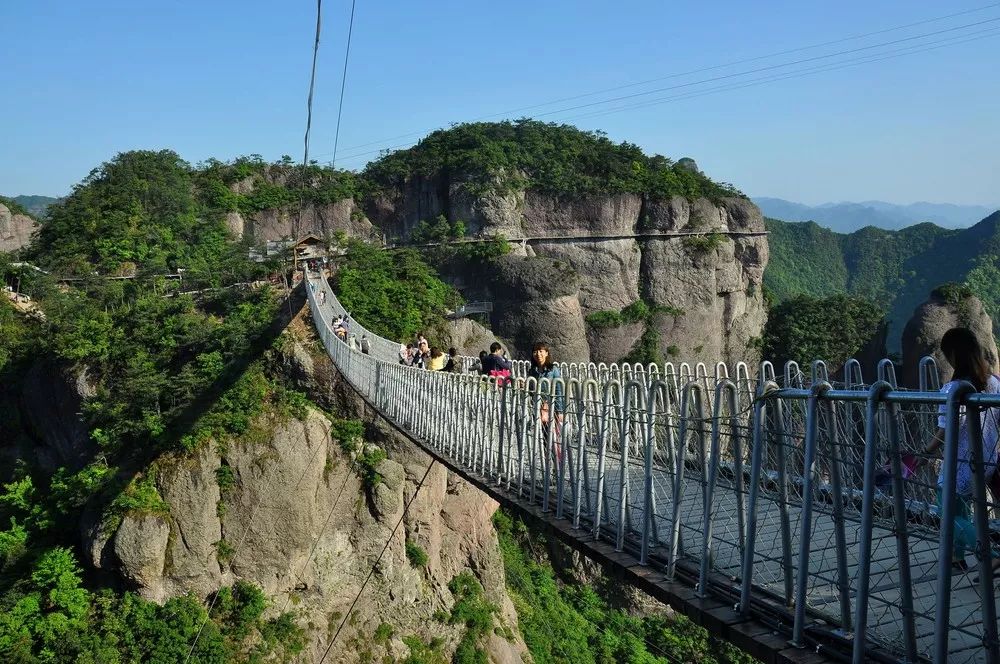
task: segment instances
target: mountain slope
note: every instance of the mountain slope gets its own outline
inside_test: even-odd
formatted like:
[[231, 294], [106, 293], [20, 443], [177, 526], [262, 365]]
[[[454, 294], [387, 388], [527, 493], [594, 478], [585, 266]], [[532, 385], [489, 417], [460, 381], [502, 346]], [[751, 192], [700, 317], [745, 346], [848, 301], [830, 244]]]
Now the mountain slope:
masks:
[[811, 222], [793, 223], [767, 219], [771, 260], [764, 276], [765, 285], [776, 300], [782, 301], [799, 294], [819, 297], [840, 293], [868, 298], [885, 308], [890, 318], [889, 349], [898, 349], [900, 332], [913, 311], [935, 286], [951, 281], [967, 283], [982, 300], [991, 316], [1000, 315], [1000, 261], [996, 255], [1000, 245], [1000, 212], [996, 212], [968, 229], [946, 229], [929, 223], [919, 224], [897, 231], [867, 227], [850, 234], [836, 233]]

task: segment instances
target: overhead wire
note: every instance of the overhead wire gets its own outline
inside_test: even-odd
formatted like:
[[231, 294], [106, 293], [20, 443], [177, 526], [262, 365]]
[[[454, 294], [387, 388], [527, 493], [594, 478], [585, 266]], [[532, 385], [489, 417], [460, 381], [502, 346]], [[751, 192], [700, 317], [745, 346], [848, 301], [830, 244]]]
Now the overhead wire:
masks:
[[[316, 71], [321, 32], [322, 0], [317, 0], [316, 9], [316, 22], [309, 90], [307, 100], [307, 110], [306, 129], [304, 137], [303, 178], [308, 163], [313, 101], [314, 96]], [[261, 492], [251, 508], [246, 525], [240, 538], [233, 550], [233, 557], [237, 556], [245, 543], [263, 499], [264, 492]], [[215, 592], [184, 660], [185, 664], [191, 659], [206, 625], [221, 593]], [[306, 465], [297, 483], [296, 488], [302, 484], [310, 464]], [[296, 219], [296, 233], [298, 233], [299, 220], [301, 215], [302, 203], [300, 198], [299, 214]], [[310, 463], [319, 449], [318, 445], [310, 459]]]
[[[311, 128], [313, 103], [318, 56], [318, 51], [320, 44], [321, 30], [322, 0], [317, 0], [315, 34], [309, 88], [307, 99], [307, 110], [306, 127], [304, 135], [304, 148], [301, 177], [304, 183], [307, 173]], [[296, 217], [294, 233], [296, 240], [301, 236], [301, 217], [304, 201], [304, 193], [300, 193], [299, 207]], [[297, 266], [297, 253], [293, 255]]]
[[[552, 105], [657, 82], [726, 68], [790, 54], [801, 52], [903, 30], [1000, 7], [1000, 3], [993, 3], [983, 6], [869, 32], [854, 35], [752, 57], [735, 60], [720, 64], [708, 66], [593, 91], [569, 96], [480, 116], [470, 121], [479, 121], [491, 118], [508, 116], [514, 113], [537, 109]], [[416, 136], [424, 136], [434, 129], [419, 132], [412, 132], [374, 141], [348, 146], [348, 151]], [[371, 154], [400, 146], [391, 146], [362, 153]], [[323, 153], [316, 156], [325, 156], [331, 153]]]
[[[820, 60], [898, 44], [976, 26], [1000, 22], [999, 17], [964, 25], [867, 46], [793, 61], [700, 80], [657, 89], [569, 107], [540, 114], [534, 117], [543, 117], [601, 105], [667, 91], [690, 87], [765, 71], [769, 71]], [[380, 149], [366, 151], [344, 157], [344, 161], [351, 161], [361, 157], [386, 151], [410, 146], [414, 142], [408, 142]], [[896, 54], [889, 57], [882, 57], [885, 53], [872, 53], [870, 62], [875, 62], [917, 53], [923, 50], [917, 50], [909, 51], [905, 48], [890, 52]], [[822, 68], [814, 70], [805, 70], [776, 75], [773, 80], [784, 80], [823, 71]], [[976, 35], [983, 31], [958, 35], [941, 41], [959, 40], [970, 35]], [[677, 99], [690, 98], [700, 96], [705, 91], [695, 91], [690, 94], [677, 97]], [[922, 46], [939, 43], [934, 41], [919, 44], [915, 44], [908, 48], [918, 49]], [[642, 107], [640, 105], [618, 108], [614, 112]], [[840, 68], [838, 61], [829, 64], [830, 70]], [[969, 39], [943, 45], [948, 46], [975, 40]], [[730, 89], [737, 89], [750, 86], [743, 84], [737, 84]], [[727, 90], [730, 87], [722, 87], [712, 90], [716, 92]], [[604, 114], [604, 111], [596, 111], [595, 115]], [[578, 118], [591, 116], [576, 116]]]
[[768, 83], [797, 78], [812, 74], [837, 70], [931, 51], [946, 47], [977, 41], [1000, 35], [1000, 27], [971, 33], [979, 36], [967, 38], [954, 37], [938, 42], [932, 42], [933, 45], [926, 48], [915, 46], [906, 47], [888, 54], [866, 56], [839, 63], [804, 69], [793, 72], [762, 77], [735, 85], [727, 85], [670, 97], [662, 98], [610, 109], [604, 109], [585, 114], [559, 118], [560, 121], [585, 119], [604, 116], [628, 110], [640, 109], [665, 103], [751, 87]]
[[375, 561], [371, 566], [365, 579], [348, 609], [344, 614], [319, 663], [323, 664], [342, 630], [387, 550], [395, 537], [398, 530], [408, 512], [409, 508], [418, 495], [436, 461], [432, 455], [431, 460], [413, 494], [405, 503], [401, 514]]
[[343, 67], [341, 88], [340, 93], [334, 142], [333, 156], [331, 165], [335, 165], [338, 147], [343, 108], [350, 51], [353, 31], [353, 27], [355, 12], [356, 0], [352, 0], [350, 20]]
[[[948, 43], [930, 42], [936, 45], [925, 48], [913, 46], [895, 51], [888, 55], [882, 54], [868, 56], [839, 63], [832, 63], [827, 65], [754, 79], [747, 82], [735, 83], [705, 90], [698, 90], [679, 95], [656, 99], [616, 108], [596, 110], [589, 113], [554, 119], [561, 122], [604, 116], [624, 111], [723, 92], [751, 87], [768, 83], [798, 78], [813, 74], [898, 58], [985, 39], [995, 36], [999, 33], [993, 29], [972, 34], [981, 35], [967, 39], [958, 37], [942, 40]], [[354, 161], [370, 155], [385, 153], [412, 146], [415, 142], [409, 142], [377, 150], [372, 150], [343, 157], [341, 163]]]

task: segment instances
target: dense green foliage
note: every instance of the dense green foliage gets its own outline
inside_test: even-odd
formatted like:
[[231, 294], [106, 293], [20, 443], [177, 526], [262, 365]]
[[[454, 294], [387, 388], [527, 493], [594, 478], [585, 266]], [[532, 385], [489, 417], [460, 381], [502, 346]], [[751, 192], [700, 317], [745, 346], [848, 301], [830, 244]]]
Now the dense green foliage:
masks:
[[257, 267], [245, 259], [245, 248], [227, 241], [227, 233], [221, 212], [202, 205], [197, 196], [195, 171], [172, 151], [139, 151], [123, 153], [90, 173], [67, 198], [49, 207], [47, 217], [28, 253], [30, 260], [62, 274], [91, 275], [95, 270], [101, 274], [167, 274], [181, 267], [187, 269], [189, 278], [217, 285], [223, 275], [233, 280], [248, 281]]
[[622, 362], [648, 364], [652, 363], [659, 364], [664, 361], [660, 348], [660, 335], [653, 323], [655, 315], [675, 316], [683, 315], [683, 310], [667, 305], [651, 305], [640, 298], [619, 311], [604, 310], [591, 313], [585, 319], [589, 326], [600, 334], [605, 334], [615, 328], [628, 324], [643, 323], [644, 327], [642, 334], [628, 354], [622, 358]]
[[487, 600], [482, 585], [471, 572], [466, 571], [461, 573], [452, 579], [448, 586], [455, 599], [448, 623], [464, 625], [465, 629], [452, 660], [453, 664], [487, 664], [488, 660], [484, 651], [477, 647], [493, 628], [495, 614], [499, 613], [499, 608]]
[[465, 241], [466, 225], [461, 221], [450, 222], [444, 215], [439, 215], [434, 222], [420, 221], [410, 233], [409, 241], [418, 245], [425, 244], [420, 249], [420, 253], [426, 262], [433, 266], [442, 274], [453, 273], [466, 274], [492, 269], [491, 264], [501, 257], [509, 253], [511, 249], [509, 242], [503, 237], [498, 235], [483, 239], [478, 237], [473, 241]]
[[413, 567], [425, 567], [427, 564], [429, 559], [426, 551], [411, 539], [407, 539], [405, 543], [405, 551], [407, 559]]
[[715, 250], [728, 240], [727, 236], [718, 232], [705, 233], [707, 234], [691, 235], [685, 236], [682, 240], [682, 245], [690, 251], [697, 253], [706, 253]]
[[[219, 210], [252, 213], [303, 203], [328, 204], [352, 197], [358, 200], [362, 195], [362, 184], [354, 173], [312, 163], [304, 169], [285, 155], [279, 163], [269, 164], [258, 154], [238, 158], [229, 164], [212, 159], [202, 164], [196, 176], [206, 203]], [[236, 193], [233, 185], [243, 185], [236, 188], [250, 193]]]
[[564, 664], [625, 662], [635, 664], [668, 664], [675, 661], [713, 663], [750, 663], [752, 659], [737, 649], [712, 637], [703, 629], [680, 616], [668, 618], [660, 615], [635, 616], [613, 606], [593, 585], [559, 579], [551, 566], [532, 557], [528, 551], [545, 544], [531, 535], [523, 523], [498, 510], [493, 520], [498, 531], [509, 592], [517, 610], [521, 632], [536, 664]]
[[339, 299], [355, 319], [363, 321], [366, 327], [377, 334], [390, 339], [405, 340], [412, 339], [416, 333], [441, 323], [446, 309], [458, 306], [460, 299], [456, 291], [445, 284], [415, 250], [383, 251], [357, 240], [350, 240], [334, 285]]
[[771, 310], [764, 334], [764, 357], [783, 364], [786, 360], [795, 360], [802, 365], [820, 357], [835, 366], [854, 356], [874, 337], [878, 336], [885, 317], [881, 307], [865, 299], [836, 295], [824, 298], [816, 298], [800, 295], [784, 301]]
[[770, 219], [766, 221], [769, 234], [770, 259], [765, 274], [765, 285], [778, 302], [799, 295], [818, 297], [841, 294], [868, 299], [887, 311], [893, 333], [890, 337], [890, 347], [898, 348], [899, 334], [917, 306], [927, 298], [933, 288], [945, 282], [952, 281], [968, 285], [992, 315], [1000, 314], [1000, 268], [996, 257], [1000, 248], [1000, 214], [994, 214], [969, 229], [949, 230], [925, 223], [894, 231], [868, 227], [847, 235], [832, 232], [813, 223], [788, 223]]
[[[23, 445], [26, 460], [1, 469], [7, 481], [0, 498], [0, 655], [2, 661], [172, 662], [184, 659], [205, 614], [199, 600], [178, 597], [162, 608], [134, 596], [86, 586], [72, 551], [83, 506], [102, 515], [101, 526], [111, 532], [127, 514], [169, 515], [171, 509], [156, 489], [157, 458], [164, 452], [183, 453], [213, 440], [221, 446], [234, 436], [250, 436], [259, 417], [304, 417], [304, 397], [269, 378], [266, 365], [279, 303], [271, 289], [217, 289], [194, 295], [180, 294], [181, 284], [157, 275], [186, 267], [184, 286], [219, 286], [252, 279], [275, 267], [249, 262], [246, 248], [228, 239], [220, 210], [204, 200], [206, 175], [189, 167], [169, 151], [124, 153], [96, 170], [64, 200], [53, 206], [28, 254], [30, 260], [61, 275], [81, 275], [67, 287], [55, 287], [53, 278], [0, 257], [0, 279], [28, 293], [45, 314], [44, 319], [26, 317], [0, 301], [0, 436], [12, 445]], [[89, 465], [52, 472], [32, 465], [31, 446], [16, 406], [26, 369], [34, 365], [43, 375], [84, 374], [87, 388], [81, 411], [91, 442]], [[255, 588], [241, 585], [223, 590], [191, 661], [205, 662], [260, 661], [271, 653], [293, 656], [304, 647], [302, 635], [289, 616], [263, 622], [263, 596]], [[235, 479], [220, 473], [218, 480], [223, 489]], [[136, 275], [134, 279], [112, 280], [114, 274]], [[217, 544], [221, 560], [227, 542]]]
[[466, 123], [433, 132], [412, 148], [392, 153], [370, 164], [362, 175], [375, 186], [394, 187], [413, 176], [431, 177], [443, 173], [461, 174], [466, 189], [472, 194], [527, 188], [563, 195], [616, 193], [643, 193], [660, 199], [673, 196], [720, 198], [743, 195], [729, 185], [717, 184], [702, 174], [659, 155], [647, 156], [634, 144], [613, 142], [601, 133], [584, 131], [571, 126], [522, 119], [515, 121]]
[[55, 547], [47, 550], [34, 560], [23, 580], [0, 597], [0, 657], [3, 661], [31, 663], [71, 661], [96, 664], [108, 664], [145, 662], [163, 664], [185, 661], [220, 664], [238, 661], [261, 662], [267, 657], [277, 656], [278, 661], [289, 661], [305, 648], [304, 634], [286, 614], [267, 621], [261, 617], [268, 603], [258, 588], [243, 582], [221, 589], [211, 616], [207, 615], [200, 602], [191, 596], [170, 599], [162, 606], [144, 600], [132, 593], [116, 595], [109, 591], [91, 592], [83, 586], [81, 570], [72, 552], [68, 548]]

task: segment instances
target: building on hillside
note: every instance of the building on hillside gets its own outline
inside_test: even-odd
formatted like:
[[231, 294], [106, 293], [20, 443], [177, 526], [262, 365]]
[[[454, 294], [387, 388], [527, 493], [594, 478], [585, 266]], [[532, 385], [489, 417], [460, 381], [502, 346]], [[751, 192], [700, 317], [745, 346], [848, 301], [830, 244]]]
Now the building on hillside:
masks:
[[326, 257], [329, 253], [324, 238], [311, 232], [297, 239], [268, 240], [262, 248], [251, 249], [249, 253], [250, 259], [259, 262], [274, 258], [286, 257], [290, 261], [293, 257], [299, 260], [307, 260]]

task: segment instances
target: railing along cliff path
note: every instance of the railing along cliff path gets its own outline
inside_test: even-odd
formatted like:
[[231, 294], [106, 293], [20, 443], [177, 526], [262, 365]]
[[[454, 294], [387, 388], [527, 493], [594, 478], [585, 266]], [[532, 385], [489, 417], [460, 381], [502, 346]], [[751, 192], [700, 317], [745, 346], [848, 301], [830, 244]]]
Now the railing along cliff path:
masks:
[[[832, 383], [822, 360], [814, 362], [806, 373], [790, 362], [779, 377], [767, 361], [753, 375], [748, 366], [562, 364], [561, 380], [527, 378], [527, 362], [515, 362], [512, 380], [426, 371], [399, 364], [398, 343], [376, 336], [352, 319], [351, 334], [371, 340], [371, 354], [363, 354], [335, 337], [332, 319], [346, 313], [325, 279], [308, 274], [308, 302], [320, 338], [340, 373], [380, 414], [435, 457], [508, 504], [536, 518], [622, 572], [622, 577], [663, 599], [685, 601], [720, 633], [769, 661], [867, 661], [1000, 662], [993, 575], [989, 563], [969, 572], [953, 571], [951, 543], [962, 507], [955, 496], [960, 434], [965, 426], [972, 442], [974, 553], [989, 560], [994, 502], [987, 492], [981, 443], [984, 427], [994, 426], [1000, 395], [978, 394], [969, 386], [942, 395], [932, 358], [922, 360], [920, 391], [898, 390], [891, 361], [882, 361], [875, 382], [866, 385], [857, 361], [847, 362], [845, 383]], [[946, 410], [943, 503], [938, 509], [936, 464], [914, 462], [936, 431], [939, 406]], [[542, 423], [543, 404], [554, 400], [560, 413], [549, 426]]]

